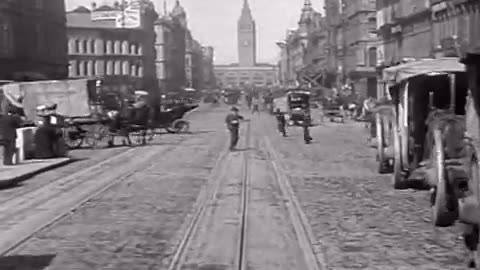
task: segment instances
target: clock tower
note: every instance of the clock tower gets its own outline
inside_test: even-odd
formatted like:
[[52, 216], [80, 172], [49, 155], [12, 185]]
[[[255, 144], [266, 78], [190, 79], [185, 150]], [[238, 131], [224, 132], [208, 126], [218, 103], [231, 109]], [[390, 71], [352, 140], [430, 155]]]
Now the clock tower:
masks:
[[244, 0], [243, 5], [242, 12], [240, 17], [238, 21], [237, 31], [238, 53], [239, 61], [239, 65], [245, 67], [251, 67], [255, 66], [256, 62], [256, 29], [255, 22], [253, 19], [249, 5], [248, 0]]

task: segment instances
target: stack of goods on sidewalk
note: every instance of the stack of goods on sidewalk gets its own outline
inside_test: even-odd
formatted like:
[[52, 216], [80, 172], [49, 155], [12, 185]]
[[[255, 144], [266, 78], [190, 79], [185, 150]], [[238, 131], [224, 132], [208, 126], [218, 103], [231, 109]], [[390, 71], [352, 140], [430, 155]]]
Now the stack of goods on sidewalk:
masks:
[[[2, 138], [3, 158], [3, 164], [8, 166], [12, 165], [21, 164], [30, 160], [43, 159], [63, 158], [69, 156], [62, 137], [63, 117], [56, 113], [57, 104], [48, 105], [48, 100], [41, 96], [48, 92], [49, 86], [49, 82], [30, 82], [28, 83], [11, 83], [3, 85], [0, 91], [0, 138]], [[43, 100], [45, 100], [44, 104], [37, 105]], [[70, 89], [62, 89], [65, 93]]]

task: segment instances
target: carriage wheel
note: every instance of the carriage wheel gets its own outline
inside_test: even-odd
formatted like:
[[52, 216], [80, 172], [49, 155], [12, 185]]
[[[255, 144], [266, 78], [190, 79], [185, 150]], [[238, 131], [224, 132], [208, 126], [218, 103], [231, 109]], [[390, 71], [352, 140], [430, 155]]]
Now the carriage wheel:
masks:
[[[147, 131], [140, 130], [136, 130], [136, 131], [129, 132], [128, 136], [132, 144], [129, 146], [135, 146], [144, 145], [146, 144], [148, 140], [148, 136]], [[143, 133], [145, 133], [145, 136], [143, 136]]]
[[446, 173], [444, 148], [441, 131], [439, 129], [435, 129], [433, 133], [434, 137], [433, 162], [435, 168], [436, 182], [435, 190], [433, 196], [432, 215], [433, 213], [432, 221], [436, 227], [445, 227], [452, 226], [458, 218], [458, 202], [451, 193], [452, 191], [447, 189], [448, 181]]
[[87, 130], [87, 133], [85, 139], [85, 143], [90, 147], [95, 149], [99, 147], [101, 142], [107, 137], [109, 136], [110, 132], [109, 132], [107, 127], [103, 125], [99, 124], [94, 124], [96, 125], [89, 126]]
[[394, 189], [402, 189], [404, 185], [405, 175], [404, 177], [401, 152], [402, 154], [401, 143], [400, 130], [398, 129], [398, 125], [396, 119], [394, 119], [393, 124], [393, 140], [394, 152], [393, 173], [392, 180]]
[[77, 133], [80, 131], [78, 127], [74, 126], [68, 126], [63, 129], [63, 137], [68, 148], [71, 149], [77, 149], [81, 147], [83, 143], [84, 139], [82, 136], [78, 136], [77, 134], [71, 136], [71, 133]]

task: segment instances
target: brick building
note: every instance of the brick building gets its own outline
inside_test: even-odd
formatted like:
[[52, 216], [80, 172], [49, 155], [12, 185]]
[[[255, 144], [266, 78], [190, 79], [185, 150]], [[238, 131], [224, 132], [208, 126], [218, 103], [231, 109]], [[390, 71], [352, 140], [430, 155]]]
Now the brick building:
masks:
[[[159, 97], [155, 68], [154, 34], [153, 23], [158, 17], [149, 1], [131, 1], [129, 6], [102, 6], [98, 7], [93, 3], [91, 11], [85, 7], [80, 7], [67, 13], [69, 68], [69, 76], [73, 78], [78, 77], [102, 77], [104, 81], [104, 86], [109, 89], [126, 93], [136, 89], [144, 89], [149, 91], [154, 99]], [[136, 12], [138, 20], [122, 20], [122, 13], [126, 10]]]
[[67, 46], [65, 20], [65, 7], [64, 0], [39, 0], [35, 1], [3, 0], [0, 3], [0, 79], [26, 80], [47, 79], [63, 79], [67, 77], [68, 71]]

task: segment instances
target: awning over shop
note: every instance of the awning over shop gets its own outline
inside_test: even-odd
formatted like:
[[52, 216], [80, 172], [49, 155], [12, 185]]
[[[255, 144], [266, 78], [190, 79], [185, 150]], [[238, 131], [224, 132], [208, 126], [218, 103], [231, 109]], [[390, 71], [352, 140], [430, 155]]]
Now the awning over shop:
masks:
[[398, 83], [404, 80], [415, 77], [421, 75], [426, 75], [430, 73], [460, 72], [464, 72], [465, 68], [464, 64], [460, 63], [458, 58], [441, 58], [437, 59], [425, 59], [411, 62], [387, 68], [383, 70], [383, 80], [389, 82], [393, 82]]

